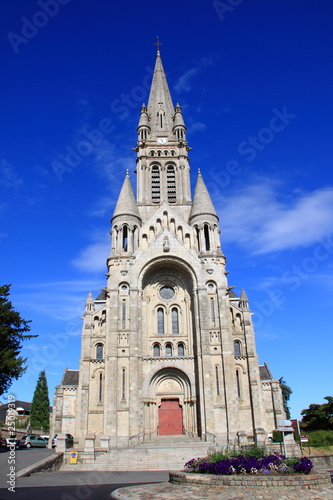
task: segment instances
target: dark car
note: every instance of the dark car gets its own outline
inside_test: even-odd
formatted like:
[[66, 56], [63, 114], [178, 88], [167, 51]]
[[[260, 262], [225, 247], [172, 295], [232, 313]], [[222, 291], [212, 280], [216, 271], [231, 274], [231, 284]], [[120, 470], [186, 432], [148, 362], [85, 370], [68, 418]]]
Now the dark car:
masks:
[[[71, 434], [65, 434], [66, 438], [66, 448], [73, 447], [74, 438], [73, 437]], [[53, 448], [57, 446], [57, 436], [56, 434], [52, 440], [52, 446]]]
[[40, 436], [32, 434], [26, 436], [23, 436], [21, 439], [19, 445], [21, 447], [31, 448], [32, 447], [37, 447], [46, 448], [48, 443]]
[[0, 438], [0, 452], [8, 450], [7, 449], [7, 440], [4, 438]]

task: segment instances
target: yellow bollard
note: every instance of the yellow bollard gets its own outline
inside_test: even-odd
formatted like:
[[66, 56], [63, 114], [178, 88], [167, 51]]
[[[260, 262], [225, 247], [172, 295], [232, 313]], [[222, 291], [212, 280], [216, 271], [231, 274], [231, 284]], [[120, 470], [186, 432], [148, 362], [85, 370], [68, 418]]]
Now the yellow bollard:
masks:
[[76, 452], [71, 452], [69, 456], [69, 463], [72, 464], [77, 464], [78, 457], [78, 453]]

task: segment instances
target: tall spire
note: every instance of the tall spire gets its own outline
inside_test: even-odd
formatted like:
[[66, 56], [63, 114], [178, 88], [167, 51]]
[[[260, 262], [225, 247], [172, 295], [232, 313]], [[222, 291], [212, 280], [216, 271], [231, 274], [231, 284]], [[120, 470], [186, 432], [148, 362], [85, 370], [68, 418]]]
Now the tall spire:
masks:
[[172, 134], [173, 122], [173, 117], [175, 112], [165, 73], [160, 55], [160, 51], [158, 50], [152, 83], [150, 93], [148, 104], [148, 112], [151, 122], [151, 128], [153, 136], [166, 136]]
[[116, 217], [121, 216], [133, 216], [140, 219], [140, 217], [138, 209], [134, 195], [130, 179], [128, 170], [127, 169], [123, 184], [118, 199], [113, 215], [112, 220]]

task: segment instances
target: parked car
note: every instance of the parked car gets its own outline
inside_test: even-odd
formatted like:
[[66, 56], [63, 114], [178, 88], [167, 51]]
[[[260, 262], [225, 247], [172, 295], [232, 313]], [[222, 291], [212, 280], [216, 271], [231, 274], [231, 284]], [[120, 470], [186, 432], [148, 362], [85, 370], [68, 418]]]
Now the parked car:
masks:
[[7, 449], [7, 442], [5, 438], [0, 438], [0, 452], [8, 450]]
[[[72, 435], [70, 434], [65, 434], [66, 438], [66, 448], [72, 447], [73, 445], [74, 439]], [[53, 448], [57, 446], [57, 436], [56, 434], [52, 440], [52, 446]]]
[[15, 448], [18, 448], [19, 446], [19, 440], [14, 438], [5, 438], [7, 443], [7, 447], [9, 447], [13, 445], [15, 445]]
[[19, 445], [21, 447], [31, 448], [32, 447], [39, 447], [46, 448], [48, 443], [47, 442], [47, 441], [40, 436], [32, 434], [26, 436], [23, 436], [21, 439]]

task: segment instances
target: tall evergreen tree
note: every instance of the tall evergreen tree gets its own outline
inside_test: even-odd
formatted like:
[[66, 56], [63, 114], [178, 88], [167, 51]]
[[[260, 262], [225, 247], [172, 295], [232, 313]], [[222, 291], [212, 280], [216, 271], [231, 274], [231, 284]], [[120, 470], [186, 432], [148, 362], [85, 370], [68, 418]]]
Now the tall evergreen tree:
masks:
[[11, 285], [0, 286], [0, 395], [7, 391], [14, 380], [18, 379], [23, 374], [26, 369], [25, 365], [26, 359], [19, 355], [22, 348], [22, 341], [38, 336], [36, 335], [25, 335], [25, 333], [30, 331], [29, 321], [23, 319], [17, 311], [13, 308], [12, 304], [8, 299]]
[[41, 429], [45, 432], [49, 431], [50, 425], [49, 426], [50, 412], [50, 405], [48, 393], [48, 386], [45, 371], [42, 371], [39, 376], [34, 393], [33, 400], [31, 405], [30, 424], [33, 429]]

